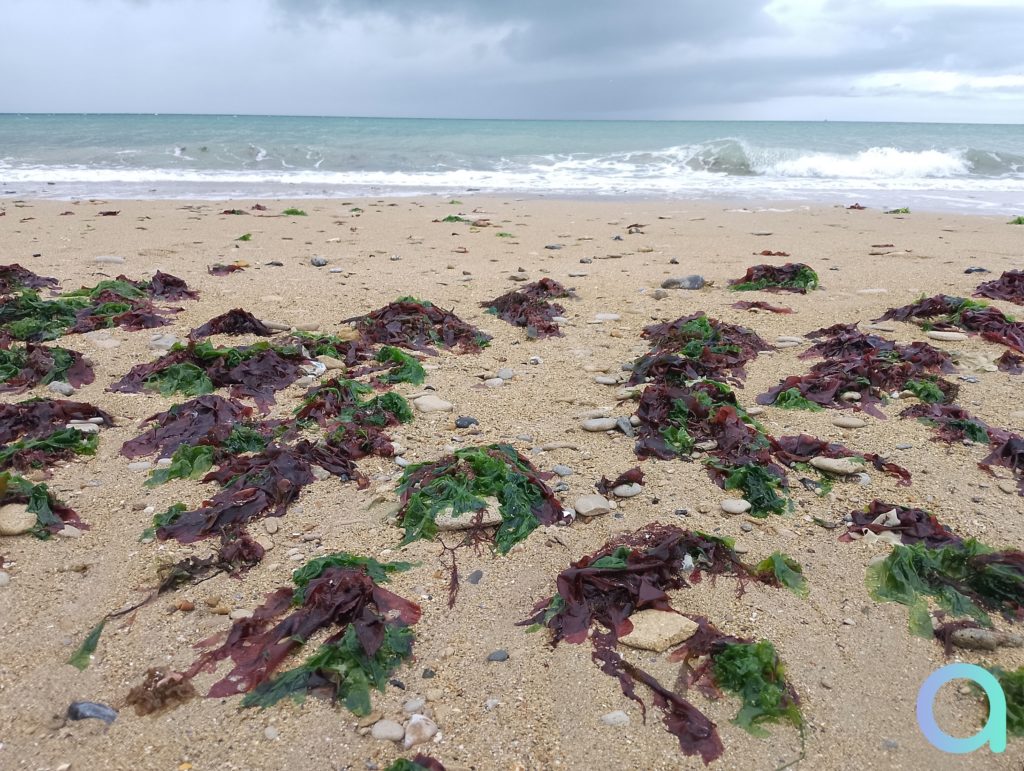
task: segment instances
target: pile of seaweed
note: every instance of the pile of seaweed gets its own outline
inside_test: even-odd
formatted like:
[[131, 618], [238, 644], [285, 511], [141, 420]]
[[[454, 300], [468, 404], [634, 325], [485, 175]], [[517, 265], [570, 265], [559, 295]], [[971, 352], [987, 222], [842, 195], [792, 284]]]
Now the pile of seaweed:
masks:
[[647, 326], [641, 335], [653, 345], [652, 351], [636, 360], [629, 383], [633, 385], [649, 382], [678, 385], [686, 381], [707, 378], [726, 380], [738, 385], [745, 376], [745, 365], [757, 357], [759, 352], [774, 349], [758, 335], [748, 328], [719, 321], [699, 312], [669, 322]]
[[[799, 701], [770, 642], [745, 640], [722, 634], [705, 619], [697, 618], [698, 630], [669, 659], [684, 662], [675, 688], [663, 686], [655, 677], [623, 657], [617, 649], [619, 642], [634, 629], [629, 617], [644, 609], [676, 614], [667, 592], [692, 587], [706, 574], [712, 577], [731, 575], [738, 579], [740, 593], [748, 580], [789, 588], [802, 595], [807, 589], [799, 564], [778, 552], [755, 567], [746, 566], [735, 553], [729, 540], [654, 522], [633, 533], [617, 537], [593, 555], [585, 556], [557, 575], [557, 594], [536, 604], [533, 616], [520, 623], [551, 630], [552, 647], [564, 640], [574, 645], [590, 639], [593, 659], [602, 671], [618, 680], [623, 694], [640, 705], [646, 716], [646, 705], [636, 693], [638, 683], [647, 687], [668, 731], [677, 737], [682, 753], [700, 756], [706, 764], [721, 756], [724, 749], [714, 724], [684, 696], [688, 687], [695, 685], [714, 699], [722, 690], [737, 694], [744, 702], [734, 722], [753, 733], [760, 733], [760, 723], [783, 720], [803, 729]], [[696, 669], [690, 663], [699, 657], [707, 657]]]
[[790, 504], [781, 493], [788, 489], [786, 469], [782, 466], [802, 468], [815, 458], [861, 458], [880, 470], [899, 478], [901, 484], [909, 484], [910, 472], [875, 454], [855, 452], [840, 444], [829, 443], [808, 435], [787, 436], [776, 438], [766, 435], [762, 427], [738, 402], [735, 395], [727, 385], [713, 380], [700, 380], [680, 385], [654, 384], [647, 387], [642, 394], [635, 414], [638, 419], [636, 452], [639, 457], [676, 458], [689, 459], [696, 450], [706, 453], [704, 464], [711, 479], [725, 490], [742, 490], [744, 499], [751, 503], [751, 514], [761, 517], [783, 513]]
[[48, 476], [48, 468], [59, 462], [67, 461], [79, 455], [95, 455], [99, 436], [94, 432], [99, 425], [110, 426], [114, 424], [110, 415], [90, 404], [70, 401], [33, 399], [11, 404], [0, 404], [0, 470], [15, 469], [21, 473], [36, 471]]
[[729, 281], [729, 288], [734, 291], [794, 292], [804, 294], [818, 287], [819, 278], [815, 271], [804, 263], [787, 263], [780, 266], [760, 264], [749, 267], [743, 277]]
[[38, 385], [47, 385], [56, 381], [65, 382], [75, 388], [93, 383], [95, 375], [92, 367], [81, 353], [61, 347], [29, 342], [19, 346], [12, 346], [9, 341], [0, 340], [0, 392], [21, 393]]
[[925, 329], [944, 330], [961, 329], [973, 334], [980, 334], [983, 339], [1004, 345], [1019, 353], [1024, 353], [1024, 323], [1016, 321], [993, 306], [965, 298], [939, 294], [902, 307], [889, 309], [877, 321], [887, 320], [906, 321], [919, 320]]
[[990, 613], [999, 613], [1006, 621], [1019, 622], [1024, 619], [1024, 552], [1013, 549], [996, 550], [972, 538], [963, 539], [944, 526], [931, 514], [921, 509], [903, 507], [875, 500], [863, 511], [850, 512], [848, 531], [840, 540], [852, 540], [870, 534], [877, 538], [882, 536], [895, 545], [887, 558], [868, 567], [867, 584], [873, 599], [900, 603], [910, 607], [910, 629], [914, 633], [927, 638], [938, 636], [929, 606], [929, 600], [939, 608], [936, 618], [950, 617], [968, 620], [983, 627], [992, 627]]
[[189, 340], [196, 340], [216, 334], [222, 334], [235, 336], [248, 334], [265, 337], [273, 336], [274, 332], [252, 314], [240, 308], [235, 308], [217, 316], [191, 331], [189, 335]]
[[[381, 587], [392, 573], [412, 567], [406, 563], [380, 563], [373, 559], [340, 552], [313, 559], [292, 574], [293, 585], [272, 591], [250, 617], [236, 620], [228, 632], [198, 644], [208, 649], [186, 671], [159, 679], [148, 675], [129, 695], [127, 701], [141, 714], [149, 714], [181, 702], [184, 684], [203, 671], [213, 671], [220, 662], [230, 659], [233, 668], [210, 688], [208, 698], [223, 698], [245, 693], [241, 706], [266, 708], [287, 697], [301, 702], [307, 694], [324, 691], [356, 715], [365, 716], [371, 712], [371, 690], [383, 691], [396, 669], [411, 656], [414, 634], [411, 628], [422, 614], [417, 605]], [[320, 632], [328, 632], [326, 640], [299, 665], [279, 673], [284, 661]]]
[[488, 312], [509, 323], [526, 329], [528, 337], [532, 339], [562, 335], [555, 319], [565, 314], [565, 308], [558, 304], [550, 302], [551, 299], [576, 297], [574, 290], [566, 288], [552, 279], [545, 277], [536, 282], [529, 283], [518, 290], [511, 291], [491, 300], [479, 303]]
[[979, 285], [972, 296], [1008, 301], [1020, 305], [1024, 305], [1024, 271], [1020, 270], [1003, 271], [1000, 278]]
[[42, 299], [36, 289], [25, 287], [4, 296], [0, 311], [0, 339], [37, 342], [55, 339], [66, 334], [81, 333], [118, 326], [131, 331], [162, 326], [170, 323], [166, 316], [179, 312], [181, 308], [159, 308], [151, 300], [177, 300], [198, 297], [180, 278], [158, 271], [150, 281], [134, 281], [124, 276], [102, 281], [95, 285], [59, 295], [49, 300]]
[[824, 408], [861, 410], [880, 418], [885, 418], [877, 405], [884, 403], [891, 392], [909, 391], [923, 401], [930, 403], [947, 403], [955, 399], [958, 389], [955, 384], [941, 378], [938, 374], [954, 372], [949, 354], [923, 342], [901, 345], [875, 335], [861, 332], [855, 323], [836, 325], [808, 333], [807, 338], [822, 338], [802, 354], [801, 358], [820, 356], [826, 360], [812, 366], [808, 374], [788, 376], [773, 388], [757, 397], [757, 403], [785, 408], [816, 409]]
[[403, 297], [366, 315], [346, 319], [341, 323], [352, 323], [365, 343], [377, 343], [434, 354], [433, 348], [459, 349], [463, 353], [478, 352], [488, 345], [492, 338], [461, 319], [451, 311], [444, 310], [427, 301], [411, 297]]
[[89, 529], [75, 510], [57, 500], [49, 491], [45, 484], [36, 484], [18, 475], [5, 471], [0, 471], [0, 507], [15, 504], [24, 505], [29, 513], [36, 515], [36, 522], [31, 531], [37, 538], [46, 539], [62, 530], [68, 524], [80, 529]]
[[0, 296], [27, 289], [55, 289], [59, 283], [56, 278], [40, 276], [16, 263], [5, 265], [0, 265]]

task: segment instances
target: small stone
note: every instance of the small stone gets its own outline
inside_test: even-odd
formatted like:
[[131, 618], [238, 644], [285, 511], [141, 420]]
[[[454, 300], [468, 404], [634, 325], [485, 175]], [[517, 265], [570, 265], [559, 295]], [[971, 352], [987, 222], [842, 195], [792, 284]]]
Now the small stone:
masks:
[[867, 425], [866, 421], [851, 415], [839, 415], [833, 419], [832, 424], [840, 428], [853, 429], [861, 428]]
[[721, 501], [720, 505], [722, 510], [726, 513], [736, 515], [743, 514], [750, 510], [751, 503], [741, 498], [728, 498]]
[[622, 317], [618, 314], [612, 313], [597, 313], [594, 317], [596, 321], [604, 322], [605, 321], [617, 321]]
[[461, 429], [468, 428], [474, 425], [479, 425], [478, 420], [470, 416], [458, 416], [455, 421], [455, 427]]
[[503, 662], [508, 660], [509, 654], [505, 649], [498, 649], [488, 654], [487, 661], [494, 662]]
[[102, 264], [121, 264], [125, 263], [125, 259], [123, 256], [115, 255], [101, 255], [94, 258], [94, 262]]
[[17, 536], [31, 531], [35, 525], [37, 520], [36, 514], [29, 512], [25, 504], [12, 503], [0, 506], [0, 536]]
[[704, 287], [706, 282], [703, 276], [694, 274], [682, 277], [670, 278], [664, 280], [661, 285], [661, 289], [673, 289], [698, 290]]
[[511, 380], [514, 376], [514, 371], [510, 368], [500, 368], [495, 374], [496, 377], [505, 380]]
[[969, 336], [962, 332], [938, 330], [929, 330], [926, 334], [927, 337], [935, 340], [944, 341], [961, 341], [968, 340]]
[[625, 484], [616, 486], [612, 491], [615, 496], [621, 498], [630, 498], [640, 494], [643, 490], [643, 486], [638, 483], [633, 483], [631, 484]]
[[579, 497], [575, 502], [574, 507], [577, 513], [581, 516], [596, 516], [609, 513], [611, 509], [610, 503], [602, 496], [598, 494], [590, 494]]
[[263, 525], [267, 533], [271, 535], [275, 534], [279, 531], [280, 525], [276, 518], [269, 518], [264, 520]]
[[697, 623], [677, 613], [654, 609], [649, 609], [633, 613], [629, 618], [634, 628], [630, 633], [620, 638], [620, 642], [632, 648], [661, 652], [691, 637], [699, 628]]
[[405, 735], [405, 730], [402, 725], [393, 720], [387, 719], [376, 722], [371, 729], [371, 736], [377, 740], [397, 742], [402, 741]]
[[170, 350], [173, 346], [179, 342], [178, 338], [171, 334], [156, 334], [151, 339], [149, 343], [149, 348], [153, 350]]
[[1018, 492], [1018, 486], [1011, 480], [998, 480], [997, 487], [1003, 492], [1009, 494], [1014, 494]]
[[753, 525], [748, 522], [743, 522], [740, 527], [743, 532], [751, 532], [753, 529]]
[[488, 388], [497, 388], [501, 387], [505, 384], [505, 380], [499, 377], [491, 378], [483, 381], [483, 385]]
[[895, 445], [895, 449], [900, 450], [905, 450], [912, 449], [914, 445], [907, 443], [903, 443]]
[[61, 530], [57, 531], [57, 535], [66, 538], [78, 538], [82, 536], [83, 532], [82, 530], [72, 525], [65, 525]]
[[137, 461], [128, 464], [127, 466], [128, 470], [132, 471], [139, 472], [145, 471], [151, 469], [153, 465], [150, 461]]
[[406, 701], [403, 707], [403, 711], [407, 714], [415, 714], [421, 711], [426, 706], [426, 700], [420, 696]]
[[336, 358], [325, 355], [321, 355], [316, 357], [317, 360], [325, 366], [327, 370], [343, 370], [347, 368], [344, 362]]
[[264, 735], [267, 740], [276, 740], [279, 736], [279, 730], [273, 726], [269, 726], [264, 729]]
[[434, 737], [438, 731], [438, 726], [430, 719], [422, 715], [413, 715], [405, 729], [404, 738], [404, 747], [408, 749], [414, 746], [428, 741]]
[[600, 432], [612, 430], [616, 428], [617, 422], [615, 418], [607, 417], [593, 418], [585, 420], [580, 424], [583, 430], [590, 432]]
[[616, 385], [620, 382], [617, 376], [599, 375], [594, 378], [594, 383], [602, 385]]
[[794, 343], [801, 344], [805, 342], [805, 339], [801, 337], [791, 336], [777, 336], [777, 342], [782, 343]]
[[252, 617], [254, 612], [250, 609], [235, 609], [230, 611], [228, 615], [231, 620], [238, 620]]
[[566, 477], [570, 476], [574, 474], [574, 470], [566, 465], [558, 464], [552, 468], [553, 473], [554, 473], [560, 477]]
[[663, 289], [655, 289], [651, 294], [652, 298], [657, 301], [665, 299], [669, 296], [669, 293]]
[[10, 575], [4, 571], [0, 571], [0, 587], [6, 587], [10, 582]]
[[486, 711], [492, 711], [502, 704], [499, 699], [491, 698], [485, 701], [484, 706]]
[[52, 381], [47, 385], [47, 390], [54, 393], [65, 396], [71, 396], [76, 391], [69, 383], [62, 381]]
[[809, 461], [810, 465], [824, 472], [839, 475], [851, 475], [861, 473], [864, 469], [863, 465], [850, 458], [830, 458], [819, 456], [813, 458]]
[[483, 570], [475, 570], [468, 576], [467, 580], [470, 584], [475, 585], [479, 584], [482, 579], [484, 575]]
[[613, 727], [627, 725], [630, 721], [629, 716], [624, 711], [618, 710], [606, 714], [601, 717], [601, 722], [605, 725]]
[[630, 419], [626, 417], [618, 417], [615, 422], [615, 428], [628, 437], [634, 437], [635, 433], [633, 425]]
[[328, 264], [328, 260], [320, 256], [315, 256], [311, 258], [310, 263], [315, 267], [323, 267]]
[[538, 356], [531, 356], [527, 362], [531, 365], [540, 365], [543, 363], [543, 359]]
[[855, 621], [851, 618], [847, 617], [842, 620], [843, 625], [849, 626], [853, 626], [855, 625]]
[[847, 402], [857, 402], [861, 400], [861, 396], [859, 392], [853, 391], [848, 391], [841, 394], [840, 399]]
[[450, 403], [433, 394], [427, 394], [414, 400], [413, 404], [421, 412], [427, 413], [434, 412], [445, 412], [453, 410], [453, 405]]

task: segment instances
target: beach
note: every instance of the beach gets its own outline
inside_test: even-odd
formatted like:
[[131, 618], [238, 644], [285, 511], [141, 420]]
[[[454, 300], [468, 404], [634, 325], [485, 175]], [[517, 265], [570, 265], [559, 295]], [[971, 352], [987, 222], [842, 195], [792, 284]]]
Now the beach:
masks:
[[[939, 443], [928, 426], [897, 414], [915, 400], [895, 399], [855, 430], [833, 425], [838, 412], [767, 408], [757, 417], [770, 435], [805, 433], [894, 461], [912, 473], [911, 485], [869, 467], [866, 480], [839, 480], [821, 497], [791, 478], [793, 511], [764, 518], [725, 514], [719, 503], [734, 494], [715, 485], [699, 463], [638, 458], [624, 432], [584, 432], [580, 423], [596, 410], [627, 418], [636, 406], [594, 377], [615, 376], [650, 348], [643, 327], [696, 313], [748, 327], [770, 343], [841, 323], [868, 324], [888, 310], [938, 293], [969, 297], [979, 283], [1021, 266], [1024, 229], [1000, 215], [913, 211], [905, 215], [820, 204], [464, 196], [265, 200], [181, 201], [0, 199], [0, 263], [17, 263], [72, 290], [117, 275], [146, 280], [159, 270], [181, 278], [200, 295], [159, 329], [64, 336], [55, 342], [91, 358], [97, 378], [70, 397], [106, 409], [117, 425], [101, 430], [98, 453], [55, 469], [48, 487], [90, 526], [76, 537], [0, 537], [0, 556], [10, 580], [0, 590], [0, 765], [6, 769], [375, 769], [422, 750], [452, 769], [666, 769], [703, 767], [699, 757], [683, 755], [643, 688], [647, 717], [592, 660], [589, 643], [549, 645], [549, 633], [518, 626], [554, 590], [557, 574], [615, 537], [657, 521], [733, 539], [752, 564], [779, 550], [801, 562], [810, 593], [805, 597], [724, 576], [672, 592], [672, 606], [739, 637], [772, 641], [806, 720], [804, 769], [1019, 768], [1020, 739], [999, 756], [985, 749], [954, 759], [928, 744], [914, 719], [918, 688], [930, 672], [953, 660], [1019, 669], [1024, 648], [944, 653], [941, 644], [909, 633], [907, 606], [873, 600], [865, 584], [867, 565], [891, 548], [886, 543], [839, 542], [845, 527], [824, 528], [874, 500], [927, 509], [954, 532], [1003, 549], [1024, 544], [1024, 499], [978, 468], [988, 446]], [[567, 510], [599, 480], [641, 466], [644, 491], [601, 516], [538, 529], [503, 557], [484, 547], [456, 550], [462, 586], [452, 609], [440, 544], [421, 540], [398, 549], [403, 531], [392, 522], [398, 465], [373, 455], [357, 462], [369, 487], [327, 479], [308, 485], [282, 519], [254, 519], [247, 528], [268, 550], [260, 563], [237, 579], [224, 574], [174, 591], [107, 625], [90, 666], [82, 672], [64, 663], [103, 615], [138, 600], [156, 584], [159, 565], [210, 553], [212, 542], [139, 541], [151, 518], [143, 510], [209, 498], [211, 486], [185, 479], [150, 488], [118, 451], [146, 418], [183, 399], [106, 391], [107, 386], [164, 351], [151, 348], [153, 334], [178, 336], [235, 307], [280, 325], [337, 333], [343, 322], [411, 294], [449, 310], [494, 338], [482, 352], [426, 356], [427, 386], [454, 406], [450, 412], [423, 412], [388, 432], [411, 463], [434, 460], [455, 448], [507, 441], [542, 471], [569, 466], [559, 498]], [[410, 750], [369, 734], [373, 722], [320, 698], [241, 710], [238, 698], [198, 698], [155, 716], [137, 716], [124, 699], [153, 665], [184, 671], [196, 657], [195, 645], [231, 626], [221, 609], [252, 610], [308, 558], [338, 551], [415, 564], [392, 578], [387, 588], [422, 607], [412, 658], [394, 674], [401, 684], [373, 694], [373, 718], [406, 722], [408, 701], [440, 728], [434, 739]], [[774, 769], [799, 759], [802, 736], [789, 724], [764, 724], [768, 736], [756, 737], [731, 722], [740, 702], [731, 694], [714, 702], [694, 692], [691, 699], [717, 726], [725, 751], [713, 769]], [[574, 289], [559, 336], [535, 341], [479, 304], [546, 276]], [[1020, 376], [959, 365], [957, 403], [992, 426], [1024, 432]], [[752, 265], [793, 261], [813, 267], [822, 286], [806, 294], [735, 293], [727, 287]], [[807, 373], [806, 341], [756, 357], [735, 394], [745, 407], [788, 375]], [[975, 694], [947, 685], [936, 703], [936, 718], [954, 736], [975, 733], [985, 714]], [[681, 666], [660, 653], [633, 650], [624, 655], [671, 687]], [[98, 701], [121, 710], [115, 722], [64, 720], [67, 705], [76, 700]], [[1003, 346], [974, 338], [930, 343], [952, 353], [1001, 354]], [[289, 418], [306, 389], [294, 385], [278, 393], [269, 417]], [[881, 336], [901, 343], [925, 339], [913, 323], [890, 322]], [[735, 309], [736, 300], [761, 300], [793, 309], [791, 315]], [[707, 282], [700, 290], [660, 289], [665, 280], [695, 274]], [[248, 267], [221, 277], [208, 274], [208, 266], [241, 261]], [[0, 394], [3, 404], [52, 393], [40, 386], [24, 394]], [[629, 723], [609, 726], [601, 718], [621, 709]], [[483, 385], [501, 369], [513, 370], [498, 388]], [[425, 387], [399, 383], [398, 394], [421, 394]], [[473, 416], [479, 424], [457, 430], [456, 416]], [[215, 679], [205, 672], [195, 679], [201, 694]], [[256, 339], [218, 337], [213, 342], [232, 346]], [[1021, 311], [1008, 302], [991, 301], [1011, 315]]]

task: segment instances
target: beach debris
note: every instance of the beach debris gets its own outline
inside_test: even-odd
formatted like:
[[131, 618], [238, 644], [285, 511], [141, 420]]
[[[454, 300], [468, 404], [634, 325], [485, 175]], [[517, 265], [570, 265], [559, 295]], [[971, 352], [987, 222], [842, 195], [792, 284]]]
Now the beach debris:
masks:
[[545, 277], [536, 282], [528, 283], [518, 290], [511, 291], [491, 300], [479, 303], [488, 312], [509, 323], [526, 329], [528, 337], [532, 339], [562, 335], [558, 325], [554, 319], [565, 315], [565, 307], [548, 301], [557, 298], [576, 298], [574, 291], [566, 288], [552, 279]]
[[478, 352], [490, 342], [490, 337], [462, 320], [451, 311], [446, 311], [429, 302], [411, 297], [403, 297], [390, 304], [368, 314], [347, 319], [341, 323], [351, 323], [367, 343], [377, 343], [431, 353], [434, 346], [449, 349], [457, 349], [463, 353]]
[[125, 699], [126, 705], [133, 706], [137, 715], [144, 716], [175, 708], [195, 697], [197, 693], [191, 681], [182, 674], [157, 667], [151, 667], [147, 671], [142, 682], [130, 690]]
[[1016, 321], [998, 309], [983, 302], [960, 297], [938, 294], [905, 306], [890, 309], [874, 322], [888, 320], [905, 321], [920, 320], [926, 330], [951, 330], [959, 328], [970, 333], [979, 334], [986, 340], [1002, 344], [1020, 353], [1024, 353], [1024, 322]]
[[46, 468], [60, 461], [67, 461], [77, 455], [94, 455], [98, 445], [98, 436], [93, 432], [100, 426], [112, 426], [113, 422], [110, 415], [90, 404], [70, 401], [33, 399], [13, 404], [0, 404], [0, 469], [14, 468], [23, 473]]
[[819, 278], [815, 271], [804, 263], [787, 263], [781, 266], [762, 264], [749, 267], [742, 278], [729, 281], [729, 288], [734, 291], [760, 291], [775, 292], [786, 291], [804, 294], [819, 287]]
[[794, 312], [792, 308], [781, 306], [772, 305], [764, 301], [739, 301], [730, 305], [733, 309], [744, 310], [763, 310], [777, 314], [790, 314]]
[[196, 340], [216, 334], [233, 335], [253, 335], [265, 337], [273, 336], [274, 332], [252, 314], [240, 308], [235, 308], [213, 318], [198, 327], [191, 330], [188, 336], [190, 340]]
[[[0, 474], [0, 512], [8, 511], [8, 517], [18, 513], [17, 527], [13, 527], [9, 524], [0, 525], [0, 535], [18, 535], [29, 532], [36, 537], [44, 540], [57, 533], [69, 524], [80, 530], [89, 529], [75, 510], [57, 500], [49, 491], [45, 484], [35, 484], [25, 478], [3, 470]], [[35, 516], [35, 522], [26, 527], [27, 521], [20, 507], [24, 507], [23, 511]]]
[[245, 270], [250, 265], [243, 261], [237, 261], [228, 264], [220, 263], [216, 263], [208, 267], [208, 273], [213, 276], [224, 276], [234, 272]]
[[77, 721], [88, 719], [97, 719], [102, 721], [108, 725], [112, 724], [118, 717], [118, 711], [107, 705], [101, 703], [88, 701], [75, 701], [70, 704], [66, 712], [66, 720]]
[[16, 263], [0, 265], [0, 296], [27, 289], [54, 289], [60, 284], [56, 278], [40, 276]]
[[664, 280], [661, 284], [661, 289], [671, 289], [698, 290], [704, 287], [706, 282], [703, 276], [694, 274], [682, 277], [670, 278]]
[[1003, 271], [999, 279], [980, 284], [976, 289], [972, 296], [1008, 301], [1020, 305], [1024, 305], [1024, 271], [1020, 270]]
[[13, 346], [0, 342], [0, 392], [20, 393], [39, 385], [49, 385], [57, 382], [66, 383], [73, 389], [92, 383], [95, 377], [93, 369], [81, 353], [61, 347], [28, 342], [21, 346]]
[[[607, 477], [602, 476], [601, 480], [595, 484], [595, 489], [602, 495], [606, 495], [621, 488], [636, 486], [642, 486], [644, 481], [644, 472], [638, 467], [634, 467], [619, 475], [613, 481], [609, 481]], [[618, 497], [633, 497], [631, 496], [623, 496], [616, 492], [614, 494]]]

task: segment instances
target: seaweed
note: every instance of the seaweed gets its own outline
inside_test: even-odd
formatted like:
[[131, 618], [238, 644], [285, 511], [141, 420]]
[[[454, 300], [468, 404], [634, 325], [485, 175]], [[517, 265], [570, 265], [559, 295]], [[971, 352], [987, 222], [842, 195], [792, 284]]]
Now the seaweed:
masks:
[[803, 263], [787, 263], [781, 266], [762, 264], [749, 267], [742, 278], [729, 281], [729, 288], [734, 291], [762, 291], [775, 292], [786, 291], [804, 294], [818, 287], [819, 279], [815, 271]]
[[349, 318], [341, 323], [352, 323], [366, 342], [395, 346], [429, 353], [433, 353], [432, 346], [459, 350], [464, 353], [477, 352], [488, 345], [491, 337], [462, 320], [451, 311], [446, 311], [429, 302], [410, 297], [404, 297], [366, 315]]
[[786, 486], [784, 475], [779, 473], [775, 469], [751, 463], [747, 463], [738, 466], [718, 465], [712, 464], [710, 468], [718, 469], [724, 475], [723, 488], [727, 490], [740, 490], [743, 494], [743, 498], [751, 504], [750, 515], [757, 517], [766, 517], [772, 514], [781, 514], [787, 509], [787, 499], [779, 495], [778, 491]]
[[823, 407], [807, 399], [801, 395], [799, 389], [794, 387], [780, 392], [776, 395], [773, 405], [782, 409], [800, 409], [815, 412], [823, 411]]
[[56, 278], [40, 276], [16, 263], [5, 265], [0, 265], [0, 296], [26, 289], [55, 289], [59, 283]]
[[947, 546], [960, 546], [964, 541], [937, 520], [934, 515], [922, 509], [892, 504], [875, 499], [862, 510], [856, 510], [849, 513], [847, 531], [840, 537], [840, 541], [851, 541], [864, 536], [869, 532], [877, 535], [884, 532], [894, 533], [902, 544], [922, 543], [927, 547], [932, 549]]
[[378, 429], [411, 421], [413, 417], [411, 408], [406, 400], [400, 394], [388, 392], [364, 401], [360, 398], [373, 392], [372, 388], [359, 382], [342, 378], [332, 378], [310, 389], [304, 396], [301, 404], [295, 415], [300, 422], [313, 421], [326, 428], [334, 420], [344, 428], [347, 423], [351, 430]]
[[45, 539], [61, 530], [67, 525], [72, 525], [79, 529], [88, 529], [88, 525], [81, 521], [76, 511], [60, 502], [51, 494], [45, 484], [35, 484], [19, 476], [3, 470], [0, 474], [0, 506], [11, 504], [24, 504], [28, 512], [36, 514], [36, 523], [31, 532], [36, 538]]
[[230, 434], [252, 415], [253, 409], [234, 400], [215, 395], [204, 395], [187, 402], [175, 405], [166, 411], [150, 416], [143, 421], [142, 426], [152, 426], [139, 436], [123, 443], [120, 453], [127, 458], [135, 458], [158, 453], [164, 457], [174, 453], [181, 445], [217, 444], [226, 440]]
[[78, 455], [94, 455], [98, 446], [99, 438], [96, 434], [84, 433], [72, 426], [56, 430], [44, 437], [23, 439], [6, 444], [0, 445], [0, 470], [14, 468], [22, 472], [34, 469], [42, 469], [61, 461], [66, 461]]
[[99, 623], [88, 633], [83, 642], [79, 647], [66, 662], [76, 668], [80, 671], [84, 671], [90, 665], [92, 656], [95, 652], [102, 632], [107, 622], [106, 618]]
[[1024, 374], [1024, 356], [1017, 354], [1010, 350], [1007, 350], [999, 357], [994, 362], [998, 370], [1017, 375]]
[[307, 216], [307, 213], [303, 210], [294, 207], [292, 208], [287, 208], [281, 213], [286, 216]]
[[421, 385], [426, 378], [426, 372], [419, 360], [399, 348], [392, 346], [382, 346], [374, 358], [380, 366], [374, 366], [352, 374], [360, 376], [370, 373], [381, 372], [372, 380], [379, 385], [390, 385], [400, 383], [409, 383], [413, 385]]
[[1024, 270], [1011, 270], [1002, 272], [1000, 278], [980, 284], [976, 289], [972, 296], [1008, 301], [1020, 305], [1024, 305]]
[[89, 304], [87, 299], [75, 297], [43, 300], [35, 290], [24, 290], [15, 295], [6, 297], [0, 307], [0, 335], [7, 339], [38, 342], [56, 339], [64, 334], [75, 322], [78, 313]]
[[901, 207], [888, 210], [884, 211], [883, 214], [898, 215], [905, 215], [911, 213], [910, 209], [906, 207]]
[[790, 314], [794, 312], [793, 309], [785, 306], [778, 306], [770, 304], [764, 301], [739, 301], [729, 306], [735, 309], [742, 310], [763, 310], [777, 314]]
[[445, 771], [445, 767], [440, 762], [433, 758], [422, 754], [417, 754], [411, 761], [405, 758], [396, 759], [385, 771]]
[[151, 667], [147, 671], [142, 683], [132, 688], [127, 695], [125, 701], [126, 705], [133, 706], [137, 715], [142, 716], [158, 713], [177, 707], [195, 697], [197, 693], [193, 684], [181, 674], [172, 672], [156, 667]]
[[916, 418], [922, 423], [936, 429], [935, 441], [942, 441], [948, 444], [968, 440], [979, 443], [989, 443], [992, 429], [985, 423], [957, 405], [953, 404], [925, 404], [912, 405], [900, 413], [900, 418]]
[[488, 499], [497, 499], [501, 520], [493, 538], [498, 553], [505, 554], [538, 526], [568, 523], [570, 519], [543, 480], [544, 476], [510, 445], [496, 444], [461, 449], [434, 462], [411, 465], [405, 468], [398, 489], [402, 500], [397, 520], [405, 530], [402, 545], [421, 539], [433, 539], [438, 532], [436, 517], [447, 510], [454, 519], [466, 515], [470, 524], [478, 523], [489, 506]]
[[561, 335], [558, 323], [553, 320], [565, 314], [565, 307], [548, 301], [554, 298], [572, 298], [576, 296], [572, 289], [568, 289], [552, 279], [545, 277], [538, 281], [525, 285], [519, 290], [511, 291], [491, 300], [479, 303], [488, 312], [509, 323], [527, 329], [527, 336], [532, 339]]
[[195, 340], [217, 334], [231, 335], [235, 336], [248, 334], [266, 337], [272, 336], [274, 332], [249, 312], [238, 307], [212, 318], [202, 325], [190, 331], [189, 340]]
[[754, 569], [754, 576], [766, 584], [772, 584], [785, 587], [801, 598], [807, 597], [809, 591], [802, 567], [797, 561], [780, 552], [774, 552], [757, 565]]
[[0, 404], [0, 444], [5, 444], [20, 439], [37, 439], [50, 435], [56, 425], [69, 423], [71, 421], [92, 421], [98, 419], [101, 426], [113, 426], [112, 417], [106, 412], [88, 403], [61, 400], [41, 399], [30, 399], [12, 404]]
[[210, 470], [214, 464], [216, 457], [215, 448], [208, 445], [181, 445], [175, 451], [168, 466], [154, 469], [144, 484], [149, 488], [166, 482], [172, 479], [195, 479], [200, 477]]
[[601, 480], [595, 485], [595, 489], [602, 495], [606, 495], [620, 485], [642, 484], [645, 476], [639, 467], [635, 467], [619, 475], [612, 482], [603, 476]]
[[[989, 668], [990, 673], [997, 679], [1005, 697], [1006, 715], [1006, 730], [1011, 735], [1019, 737], [1024, 736], [1024, 667], [1013, 670], [1007, 670], [997, 666]], [[1017, 217], [1023, 222], [1017, 224], [1024, 224], [1024, 218]]]
[[888, 309], [877, 321], [886, 320], [908, 321], [919, 320], [925, 328], [941, 330], [959, 328], [971, 333], [978, 334], [987, 341], [1003, 344], [1019, 353], [1024, 353], [1024, 323], [1015, 320], [998, 309], [983, 302], [974, 301], [967, 298], [938, 294], [901, 307]]
[[990, 442], [993, 446], [992, 452], [978, 464], [980, 468], [991, 473], [991, 466], [1000, 466], [1009, 469], [1016, 477], [1020, 494], [1024, 497], [1024, 437], [1004, 431], [989, 430]]
[[[297, 602], [294, 589], [285, 586], [271, 593], [250, 618], [235, 620], [223, 644], [202, 654], [182, 676], [189, 681], [201, 671], [212, 670], [219, 661], [231, 659], [234, 668], [211, 687], [207, 697], [220, 698], [245, 693], [242, 706], [268, 707], [288, 695], [300, 701], [308, 692], [325, 689], [358, 716], [370, 713], [370, 689], [383, 690], [394, 670], [411, 655], [413, 636], [411, 628], [420, 618], [420, 607], [378, 586], [364, 570], [325, 563], [317, 576], [307, 572], [302, 600]], [[279, 674], [277, 670], [289, 655], [303, 646], [320, 630], [333, 631], [319, 649], [299, 666]]]

